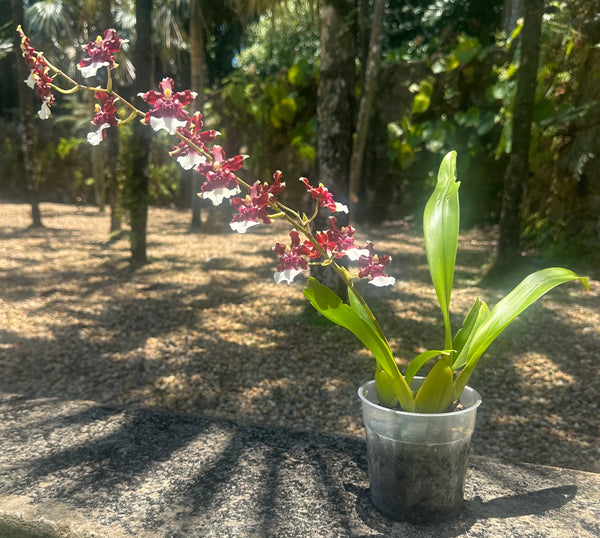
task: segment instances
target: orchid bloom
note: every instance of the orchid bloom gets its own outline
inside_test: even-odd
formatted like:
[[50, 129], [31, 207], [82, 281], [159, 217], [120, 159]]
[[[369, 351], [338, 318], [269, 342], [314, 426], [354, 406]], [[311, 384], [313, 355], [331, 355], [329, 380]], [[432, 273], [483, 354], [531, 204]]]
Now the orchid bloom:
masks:
[[216, 206], [221, 204], [223, 199], [232, 197], [240, 192], [237, 179], [234, 172], [241, 168], [247, 155], [239, 155], [225, 160], [225, 152], [221, 146], [214, 145], [211, 150], [212, 162], [207, 161], [198, 165], [195, 169], [205, 176], [206, 180], [201, 188], [201, 194], [202, 198], [210, 200]]
[[361, 256], [358, 260], [358, 266], [361, 268], [358, 275], [360, 279], [369, 277], [369, 284], [379, 287], [394, 285], [395, 283], [395, 278], [384, 273], [385, 266], [389, 264], [391, 260], [391, 257], [386, 255], [379, 256], [373, 253], [373, 244], [370, 242], [367, 243], [368, 256]]
[[118, 38], [114, 29], [106, 29], [103, 36], [97, 36], [96, 40], [88, 42], [83, 48], [88, 57], [82, 59], [77, 66], [84, 78], [94, 77], [100, 67], [106, 67], [110, 70], [118, 66], [114, 60], [114, 54], [118, 53], [121, 49], [122, 40]]
[[269, 204], [274, 198], [284, 190], [286, 184], [281, 182], [282, 173], [278, 171], [273, 175], [274, 181], [272, 184], [256, 182], [250, 186], [248, 194], [245, 198], [233, 198], [231, 202], [233, 206], [238, 212], [234, 217], [230, 225], [233, 230], [241, 233], [245, 233], [247, 229], [257, 224], [261, 221], [265, 224], [270, 224], [272, 220], [268, 212], [270, 207]]
[[319, 206], [327, 208], [333, 212], [339, 212], [348, 213], [348, 208], [345, 204], [338, 203], [333, 200], [333, 196], [321, 182], [318, 187], [312, 187], [309, 183], [307, 178], [301, 176], [300, 181], [304, 183], [308, 192], [311, 194], [312, 198], [318, 200]]
[[337, 220], [333, 215], [330, 219], [330, 228], [325, 232], [320, 232], [316, 234], [316, 239], [322, 249], [331, 257], [340, 258], [345, 255], [352, 261], [357, 261], [362, 256], [369, 256], [369, 250], [359, 248], [354, 245], [354, 237], [355, 229], [351, 226], [347, 226], [340, 229], [337, 226]]
[[290, 230], [291, 243], [289, 246], [281, 243], [276, 243], [272, 250], [279, 255], [279, 263], [274, 274], [275, 283], [287, 282], [291, 284], [296, 276], [300, 274], [308, 268], [308, 262], [301, 256], [310, 256], [311, 250], [307, 242], [301, 243], [298, 230]]
[[96, 126], [96, 130], [87, 134], [87, 141], [92, 145], [98, 145], [106, 136], [105, 130], [110, 127], [114, 127], [118, 126], [118, 121], [116, 117], [116, 107], [114, 106], [115, 98], [107, 93], [103, 92], [96, 92], [95, 96], [101, 103], [95, 105], [94, 117], [92, 123]]
[[173, 80], [170, 78], [164, 78], [159, 84], [160, 93], [153, 90], [139, 94], [146, 103], [154, 107], [154, 108], [146, 113], [144, 123], [151, 126], [154, 131], [165, 130], [170, 134], [174, 135], [178, 128], [186, 127], [188, 123], [189, 115], [182, 107], [191, 104], [197, 94], [189, 90], [173, 93]]
[[171, 156], [176, 158], [177, 161], [183, 169], [188, 170], [192, 169], [202, 163], [206, 162], [206, 157], [200, 153], [187, 142], [189, 141], [205, 152], [209, 152], [208, 144], [213, 142], [221, 133], [215, 130], [202, 131], [203, 124], [202, 119], [202, 114], [197, 112], [190, 117], [186, 126], [178, 129], [179, 134], [185, 137], [170, 153]]

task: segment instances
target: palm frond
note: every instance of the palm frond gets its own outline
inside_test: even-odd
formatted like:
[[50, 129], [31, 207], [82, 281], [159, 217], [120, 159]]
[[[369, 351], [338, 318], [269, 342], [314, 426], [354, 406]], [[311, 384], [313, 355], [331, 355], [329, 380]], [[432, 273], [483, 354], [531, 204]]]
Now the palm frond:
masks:
[[11, 41], [7, 40], [1, 40], [0, 43], [0, 60], [12, 53], [13, 49], [13, 44]]
[[66, 28], [70, 27], [73, 21], [70, 11], [62, 0], [43, 0], [31, 5], [25, 10], [25, 21], [30, 34], [41, 37], [50, 36], [58, 36], [64, 34]]

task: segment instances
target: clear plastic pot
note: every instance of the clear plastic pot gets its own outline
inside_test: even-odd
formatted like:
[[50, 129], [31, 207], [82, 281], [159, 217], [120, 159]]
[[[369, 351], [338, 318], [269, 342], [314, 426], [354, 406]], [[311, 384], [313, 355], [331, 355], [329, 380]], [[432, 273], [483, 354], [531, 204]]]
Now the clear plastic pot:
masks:
[[[370, 381], [361, 386], [358, 393], [362, 403], [363, 418], [366, 430], [368, 463], [371, 498], [375, 507], [382, 513], [394, 519], [417, 522], [440, 521], [457, 516], [464, 505], [463, 490], [468, 461], [471, 436], [475, 427], [477, 407], [481, 404], [481, 396], [473, 389], [467, 386], [460, 397], [461, 409], [453, 412], [434, 414], [412, 413], [395, 410], [379, 405], [374, 381]], [[419, 387], [424, 378], [416, 377], [410, 386], [414, 390]]]

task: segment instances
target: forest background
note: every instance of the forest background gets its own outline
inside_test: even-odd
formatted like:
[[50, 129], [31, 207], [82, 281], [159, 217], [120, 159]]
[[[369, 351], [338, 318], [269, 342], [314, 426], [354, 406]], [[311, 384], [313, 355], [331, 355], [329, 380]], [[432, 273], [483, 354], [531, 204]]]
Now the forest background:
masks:
[[[21, 16], [33, 45], [74, 77], [83, 45], [110, 26], [130, 42], [119, 56], [115, 82], [122, 94], [134, 96], [140, 89], [141, 76], [135, 77], [134, 64], [155, 89], [164, 76], [174, 77], [176, 90], [190, 88], [200, 94], [193, 107], [204, 112], [206, 127], [220, 130], [227, 153], [244, 152], [252, 157], [245, 162], [247, 177], [269, 179], [276, 168], [284, 171], [289, 187], [286, 194], [295, 203], [302, 193], [297, 177], [304, 176], [330, 184], [337, 198], [350, 200], [353, 221], [375, 224], [420, 215], [442, 157], [448, 150], [457, 150], [464, 227], [497, 225], [503, 213], [517, 218], [507, 228], [516, 232], [511, 252], [530, 252], [565, 263], [566, 258], [597, 264], [600, 248], [600, 14], [595, 1], [441, 0], [229, 0], [220, 2], [97, 0], [28, 1], [0, 0], [0, 199], [31, 202], [33, 209], [41, 201], [94, 204], [102, 211], [111, 206], [111, 235], [121, 232], [121, 218], [135, 220], [136, 203], [189, 208], [191, 229], [210, 231], [226, 226], [230, 215], [207, 206], [194, 195], [199, 188], [195, 177], [179, 168], [168, 155], [174, 141], [156, 135], [148, 148], [149, 164], [146, 182], [136, 183], [132, 148], [139, 144], [134, 128], [127, 127], [106, 144], [94, 148], [85, 142], [93, 112], [92, 96], [82, 93], [58, 98], [53, 116], [45, 122], [34, 118], [32, 164], [29, 171], [23, 149], [19, 94], [20, 77], [16, 75], [15, 24]], [[342, 111], [324, 103], [326, 94], [341, 102], [333, 89], [324, 92], [325, 82], [344, 78], [351, 83], [349, 105]], [[134, 60], [141, 13], [150, 20], [148, 70]], [[515, 132], [530, 114], [524, 176], [511, 167], [511, 156], [524, 149]], [[517, 93], [528, 77], [533, 81], [532, 102], [524, 105]], [[350, 132], [337, 132], [336, 113], [349, 119]], [[526, 26], [535, 27], [533, 3], [539, 7], [539, 32], [525, 35]], [[323, 69], [328, 56], [337, 69]], [[336, 147], [323, 140], [326, 131]], [[376, 52], [370, 65], [369, 50]], [[376, 17], [378, 5], [384, 16]]]

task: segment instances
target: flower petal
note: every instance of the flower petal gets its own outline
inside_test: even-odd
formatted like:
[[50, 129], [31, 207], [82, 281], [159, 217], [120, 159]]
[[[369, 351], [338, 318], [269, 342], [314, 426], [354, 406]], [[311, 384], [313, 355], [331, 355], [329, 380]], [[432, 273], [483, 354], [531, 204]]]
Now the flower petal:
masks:
[[274, 278], [277, 284], [286, 281], [288, 282], [288, 285], [291, 284], [296, 276], [302, 273], [302, 269], [287, 269], [283, 271], [276, 271], [274, 274]]
[[369, 256], [369, 251], [366, 249], [354, 248], [350, 248], [352, 249], [345, 250], [344, 253], [351, 261], [358, 261], [358, 259], [362, 256]]
[[51, 110], [49, 105], [48, 105], [47, 101], [44, 101], [39, 111], [38, 110], [38, 115], [40, 119], [44, 120], [48, 119], [51, 115]]
[[169, 134], [174, 135], [178, 127], [185, 127], [188, 121], [180, 120], [174, 117], [160, 117], [150, 116], [150, 124], [153, 130], [157, 131], [162, 130], [166, 130]]
[[218, 206], [222, 203], [223, 199], [227, 199], [240, 193], [240, 189], [237, 187], [233, 189], [223, 188], [217, 188], [209, 191], [205, 191], [199, 194], [203, 199], [210, 199], [214, 206]]
[[245, 220], [243, 221], [239, 221], [231, 222], [230, 225], [231, 229], [239, 233], [245, 233], [249, 228], [259, 224], [259, 221], [253, 220]]
[[93, 62], [86, 66], [77, 65], [79, 66], [76, 66], [80, 69], [82, 77], [86, 78], [90, 78], [96, 76], [97, 70], [108, 65], [109, 67], [110, 63], [106, 61], [103, 62]]
[[206, 162], [206, 157], [194, 151], [190, 150], [185, 154], [180, 155], [176, 160], [184, 170], [189, 170], [196, 167], [198, 165]]
[[369, 281], [369, 284], [371, 284], [377, 287], [393, 286], [395, 283], [395, 279], [394, 277], [383, 275], [385, 276], [379, 276], [375, 277]]
[[29, 77], [25, 80], [25, 82], [29, 88], [33, 89], [35, 87], [36, 83], [34, 76], [35, 71], [33, 69], [30, 73]]

